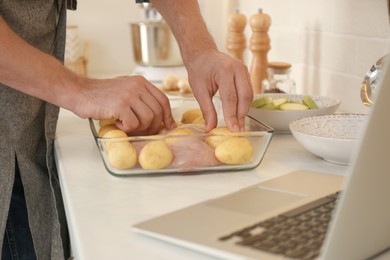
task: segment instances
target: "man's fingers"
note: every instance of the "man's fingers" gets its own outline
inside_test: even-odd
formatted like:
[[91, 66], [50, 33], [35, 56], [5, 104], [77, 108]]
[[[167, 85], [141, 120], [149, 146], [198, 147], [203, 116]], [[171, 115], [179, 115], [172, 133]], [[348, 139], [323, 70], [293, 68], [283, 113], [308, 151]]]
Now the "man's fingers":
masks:
[[121, 111], [121, 113], [115, 123], [117, 127], [126, 132], [130, 132], [133, 131], [139, 127], [140, 122], [137, 117], [132, 110], [130, 106], [129, 106], [123, 111]]
[[238, 100], [237, 98], [237, 110], [236, 110], [239, 128], [240, 128], [240, 131], [245, 131], [245, 119], [249, 109], [249, 107], [253, 99], [253, 90], [250, 79], [249, 73], [245, 66], [243, 69], [239, 71], [235, 75], [235, 83]]
[[220, 97], [222, 101], [222, 106], [224, 118], [227, 126], [229, 130], [237, 132], [240, 131], [240, 127], [237, 115], [237, 111], [238, 99], [234, 76], [233, 72], [231, 77], [226, 77], [220, 82], [218, 82], [219, 90]]
[[162, 110], [163, 119], [162, 119], [164, 124], [167, 129], [171, 129], [175, 127], [176, 127], [174, 119], [172, 115], [171, 109], [168, 97], [161, 91], [153, 85], [151, 84], [147, 84], [146, 87], [150, 94], [154, 96], [157, 100], [161, 106]]
[[205, 131], [208, 132], [210, 131], [217, 126], [217, 116], [214, 105], [210, 96], [209, 98], [203, 96], [198, 98], [197, 99], [197, 100], [199, 104], [204, 118], [206, 122], [206, 126]]

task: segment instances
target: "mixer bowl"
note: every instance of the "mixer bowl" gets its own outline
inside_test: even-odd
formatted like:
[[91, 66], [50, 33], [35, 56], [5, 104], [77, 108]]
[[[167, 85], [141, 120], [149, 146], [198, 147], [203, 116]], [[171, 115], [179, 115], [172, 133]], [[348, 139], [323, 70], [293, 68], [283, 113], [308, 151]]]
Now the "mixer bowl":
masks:
[[148, 21], [144, 22], [132, 23], [130, 25], [132, 39], [134, 58], [136, 63], [143, 66], [181, 66], [183, 64], [178, 45], [169, 27], [165, 21]]

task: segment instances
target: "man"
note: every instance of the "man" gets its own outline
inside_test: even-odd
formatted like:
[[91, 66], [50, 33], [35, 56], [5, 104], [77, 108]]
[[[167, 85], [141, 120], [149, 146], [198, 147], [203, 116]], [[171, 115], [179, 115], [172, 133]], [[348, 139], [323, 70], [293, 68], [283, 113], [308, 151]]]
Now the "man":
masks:
[[[140, 76], [129, 76], [100, 80], [81, 77], [66, 69], [62, 63], [65, 45], [66, 7], [75, 7], [75, 0], [1, 0], [0, 5], [0, 192], [0, 243], [3, 259], [36, 259], [63, 259], [69, 257], [66, 222], [53, 153], [53, 144], [59, 107], [67, 109], [84, 118], [104, 119], [115, 118], [117, 126], [127, 132], [138, 132], [144, 134], [155, 134], [163, 122], [167, 129], [175, 127], [167, 97], [153, 85]], [[217, 116], [211, 99], [218, 90], [222, 101], [224, 117], [227, 125], [232, 131], [243, 131], [244, 119], [253, 95], [247, 68], [240, 62], [218, 51], [202, 19], [196, 0], [152, 0], [151, 2], [169, 24], [179, 44], [184, 64], [187, 70], [190, 84], [204, 114], [207, 132], [217, 125]]]

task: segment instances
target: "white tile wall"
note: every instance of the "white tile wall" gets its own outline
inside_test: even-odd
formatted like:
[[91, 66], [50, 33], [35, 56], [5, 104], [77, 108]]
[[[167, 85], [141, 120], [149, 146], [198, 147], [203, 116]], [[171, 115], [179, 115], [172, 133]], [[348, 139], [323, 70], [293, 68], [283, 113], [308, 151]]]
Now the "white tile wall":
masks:
[[90, 75], [113, 74], [128, 74], [132, 72], [134, 68], [134, 61], [131, 42], [129, 23], [141, 20], [141, 13], [138, 6], [137, 7], [134, 0], [116, 0], [112, 1], [100, 0], [80, 0], [78, 3], [78, 11], [68, 11], [68, 24], [78, 24], [79, 33], [81, 40], [89, 42], [88, 67], [88, 71]]
[[[136, 65], [134, 60], [129, 25], [129, 23], [138, 22], [142, 20], [142, 13], [140, 7], [135, 2], [135, 0], [116, 0], [112, 1], [102, 0], [79, 0], [77, 11], [68, 11], [68, 25], [78, 25], [78, 29], [81, 40], [89, 42], [89, 54], [88, 71], [90, 76], [99, 75], [118, 75], [131, 73], [134, 69]], [[221, 48], [224, 48], [225, 35], [225, 23], [228, 14], [237, 4], [238, 0], [198, 0], [211, 33]]]
[[[341, 110], [349, 112], [367, 112], [366, 108], [361, 105], [359, 94], [360, 83], [366, 72], [379, 57], [390, 51], [390, 28], [387, 12], [386, 0], [231, 0], [200, 0], [206, 22], [220, 49], [225, 52], [227, 15], [236, 8], [249, 17], [261, 8], [272, 17], [272, 23], [269, 34], [271, 38], [271, 49], [268, 55], [268, 60], [280, 60], [287, 61], [293, 64], [292, 76], [296, 79], [298, 92], [331, 96], [342, 100]], [[90, 74], [110, 74], [131, 73], [135, 65], [133, 59], [132, 49], [128, 23], [137, 21], [142, 17], [139, 9], [132, 0], [99, 1], [95, 0], [81, 0], [79, 4], [79, 10], [75, 12], [69, 12], [69, 23], [78, 24], [81, 38], [87, 40], [91, 43], [89, 69]], [[251, 53], [248, 49], [245, 53], [246, 62], [249, 66], [251, 59]], [[246, 32], [248, 43], [251, 35], [251, 28], [247, 25]]]
[[[293, 64], [292, 76], [297, 80], [297, 92], [321, 95], [327, 95], [342, 100], [340, 110], [348, 112], [367, 112], [367, 108], [361, 105], [359, 90], [361, 81], [367, 71], [378, 58], [390, 51], [390, 27], [387, 12], [386, 0], [299, 0], [247, 1], [241, 0], [240, 5], [240, 11], [250, 17], [259, 8], [272, 17], [272, 23], [269, 34], [271, 38], [271, 49], [268, 55], [268, 60], [284, 60]], [[249, 65], [251, 53], [247, 52], [245, 56]], [[251, 29], [247, 28], [247, 36], [251, 36]]]

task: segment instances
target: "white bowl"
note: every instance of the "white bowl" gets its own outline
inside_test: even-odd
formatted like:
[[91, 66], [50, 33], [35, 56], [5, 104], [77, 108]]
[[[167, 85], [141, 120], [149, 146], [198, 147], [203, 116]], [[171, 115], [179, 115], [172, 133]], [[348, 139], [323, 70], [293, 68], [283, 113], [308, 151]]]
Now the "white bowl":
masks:
[[293, 135], [299, 143], [301, 143], [307, 150], [329, 162], [346, 165], [349, 165], [351, 161], [351, 156], [353, 153], [359, 140], [360, 134], [368, 115], [360, 114], [336, 114], [332, 115], [316, 116], [292, 121], [289, 126]]
[[[250, 116], [261, 122], [266, 124], [274, 129], [275, 132], [282, 133], [290, 133], [289, 123], [295, 120], [307, 117], [323, 115], [331, 114], [335, 113], [340, 104], [339, 100], [321, 96], [311, 96], [319, 107], [318, 109], [300, 110], [296, 111], [288, 110], [273, 110], [258, 108], [250, 108], [248, 114]], [[255, 96], [255, 99], [263, 96], [267, 96], [273, 99], [286, 97], [288, 100], [300, 102], [305, 95], [291, 94], [273, 94], [259, 94]]]

